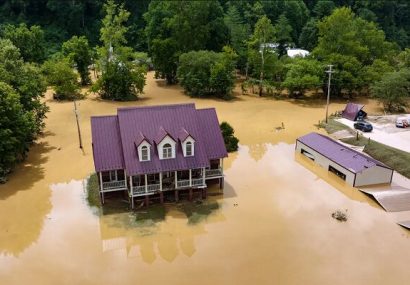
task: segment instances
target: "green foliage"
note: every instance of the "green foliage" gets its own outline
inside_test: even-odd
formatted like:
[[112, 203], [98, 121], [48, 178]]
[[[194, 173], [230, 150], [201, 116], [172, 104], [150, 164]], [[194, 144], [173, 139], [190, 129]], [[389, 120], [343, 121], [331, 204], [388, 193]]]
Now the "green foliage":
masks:
[[58, 100], [73, 100], [81, 97], [77, 75], [67, 60], [63, 58], [58, 58], [46, 61], [43, 65], [43, 73], [46, 77], [48, 84], [54, 88], [54, 98]]
[[5, 25], [1, 32], [1, 37], [8, 39], [19, 49], [22, 57], [24, 61], [40, 63], [45, 59], [45, 49], [46, 43], [44, 37], [44, 33], [41, 27], [35, 25], [28, 28], [24, 22], [19, 25]]
[[46, 83], [37, 66], [33, 64], [25, 63], [21, 57], [18, 49], [12, 44], [10, 40], [6, 40], [0, 39], [0, 81], [8, 84], [18, 93], [20, 102], [27, 113], [34, 119], [35, 125], [33, 136], [41, 132], [44, 126], [44, 119], [48, 109], [42, 99], [46, 90]]
[[208, 96], [215, 96], [225, 99], [229, 99], [232, 90], [234, 86], [234, 65], [236, 56], [232, 49], [225, 49], [225, 52], [221, 53], [217, 53], [210, 51], [192, 51], [181, 55], [177, 74], [180, 81], [180, 83], [191, 96], [201, 97]]
[[113, 61], [106, 64], [105, 71], [97, 81], [93, 87], [92, 90], [99, 93], [102, 99], [121, 101], [134, 100], [138, 98], [138, 95], [142, 93], [145, 85], [145, 80], [146, 68], [143, 66], [138, 66], [130, 62], [126, 63], [115, 61]]
[[223, 10], [218, 1], [154, 1], [150, 3], [148, 11], [144, 16], [147, 23], [145, 30], [146, 32], [149, 50], [151, 56], [157, 73], [161, 78], [165, 78], [169, 84], [175, 83], [178, 60], [179, 56], [183, 53], [194, 50], [202, 50], [206, 49], [214, 51], [219, 51], [226, 42], [228, 35], [228, 31], [223, 20]]
[[250, 28], [249, 24], [245, 23], [244, 20], [240, 14], [238, 9], [234, 6], [230, 6], [227, 11], [224, 17], [224, 22], [229, 31], [230, 41], [230, 45], [235, 51], [239, 56], [238, 63], [239, 68], [243, 69], [246, 65], [247, 49], [247, 42], [246, 42], [249, 37], [250, 33]]
[[324, 74], [322, 64], [318, 61], [314, 59], [304, 58], [298, 58], [291, 62], [293, 63], [288, 64], [288, 70], [285, 81], [283, 83], [283, 87], [287, 88], [292, 96], [293, 92], [297, 92], [303, 95], [306, 89], [316, 89], [320, 87], [322, 83]]
[[35, 127], [35, 123], [29, 113], [25, 112], [23, 107], [19, 99], [19, 95], [14, 91], [12, 87], [3, 82], [0, 82], [0, 164], [0, 182], [5, 182], [5, 177], [11, 170], [15, 163], [24, 158], [30, 143], [32, 141]]
[[310, 19], [303, 28], [300, 34], [299, 39], [299, 46], [309, 51], [313, 50], [316, 47], [318, 39], [318, 32], [317, 23], [318, 23], [316, 19]]
[[286, 52], [286, 47], [290, 47], [292, 44], [292, 28], [288, 20], [284, 14], [282, 14], [277, 21], [274, 27], [274, 34], [275, 40], [278, 45], [278, 50], [279, 56], [283, 56]]
[[232, 126], [228, 123], [226, 122], [222, 122], [220, 125], [220, 127], [224, 140], [227, 151], [230, 152], [237, 151], [238, 147], [239, 140], [234, 136], [234, 130]]
[[91, 53], [92, 52], [89, 46], [88, 40], [83, 36], [80, 37], [74, 36], [71, 39], [63, 43], [62, 48], [62, 52], [76, 68], [80, 75], [82, 85], [86, 85], [91, 83], [88, 66], [92, 63]]
[[316, 4], [313, 9], [313, 11], [316, 17], [321, 18], [326, 17], [324, 16], [329, 16], [335, 8], [335, 4], [333, 1], [329, 0], [318, 0]]
[[392, 72], [387, 74], [383, 77], [381, 81], [374, 83], [371, 87], [371, 94], [378, 100], [383, 103], [385, 109], [389, 111], [402, 111], [410, 98], [410, 69], [403, 69], [396, 72]]
[[140, 63], [135, 56], [141, 57], [142, 54], [137, 54], [132, 51], [132, 48], [125, 46], [127, 42], [125, 35], [128, 29], [125, 24], [131, 14], [124, 9], [124, 5], [117, 5], [114, 1], [110, 0], [104, 6], [105, 16], [102, 22], [101, 35], [101, 40], [104, 44], [99, 49], [101, 75], [92, 88], [93, 92], [98, 92], [103, 99], [115, 100], [120, 101], [133, 100], [137, 99], [138, 95], [142, 93], [145, 85], [145, 78], [146, 70], [145, 66], [140, 66]]
[[333, 91], [337, 94], [341, 94], [343, 88], [350, 94], [355, 90], [359, 90], [368, 84], [364, 77], [365, 73], [362, 68], [373, 64], [376, 59], [387, 61], [391, 58], [394, 48], [392, 44], [386, 41], [383, 31], [379, 30], [374, 23], [368, 22], [358, 17], [348, 8], [339, 8], [334, 10], [332, 14], [318, 23], [319, 33], [319, 43], [312, 53], [320, 60], [334, 65], [335, 72], [332, 82], [334, 87]]

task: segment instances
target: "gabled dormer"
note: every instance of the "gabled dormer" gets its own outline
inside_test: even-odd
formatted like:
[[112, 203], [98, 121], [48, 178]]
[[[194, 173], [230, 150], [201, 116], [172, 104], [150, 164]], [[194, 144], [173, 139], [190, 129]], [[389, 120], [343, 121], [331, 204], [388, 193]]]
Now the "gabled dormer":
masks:
[[150, 161], [151, 159], [151, 144], [147, 138], [141, 133], [140, 134], [136, 141], [135, 140], [135, 145], [137, 149], [139, 161], [141, 162]]
[[189, 157], [194, 156], [195, 152], [195, 140], [191, 134], [185, 129], [184, 128], [180, 131], [179, 138], [183, 152], [184, 157]]
[[174, 138], [162, 127], [161, 127], [157, 136], [156, 143], [157, 141], [157, 149], [159, 157], [159, 159], [163, 160], [164, 159], [171, 159], [176, 157], [176, 142]]

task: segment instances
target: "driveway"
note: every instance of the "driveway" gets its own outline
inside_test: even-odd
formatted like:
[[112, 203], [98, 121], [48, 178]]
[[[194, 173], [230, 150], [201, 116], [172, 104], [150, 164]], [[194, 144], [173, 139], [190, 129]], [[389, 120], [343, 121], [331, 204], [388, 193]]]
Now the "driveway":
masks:
[[[368, 121], [372, 123], [373, 127], [373, 131], [368, 133], [360, 132], [363, 136], [398, 149], [405, 151], [410, 152], [410, 128], [402, 129], [404, 128], [397, 128], [395, 125], [395, 121], [398, 116], [396, 114], [391, 116], [369, 116]], [[354, 122], [344, 118], [339, 118], [337, 121], [354, 129], [353, 125]]]

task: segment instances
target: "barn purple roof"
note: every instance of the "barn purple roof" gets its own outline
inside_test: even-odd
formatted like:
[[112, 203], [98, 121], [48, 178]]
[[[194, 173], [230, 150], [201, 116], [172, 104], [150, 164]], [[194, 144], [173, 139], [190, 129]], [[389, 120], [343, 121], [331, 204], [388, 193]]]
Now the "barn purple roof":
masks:
[[390, 169], [392, 169], [378, 161], [362, 153], [352, 149], [324, 135], [312, 132], [304, 136], [298, 138], [297, 140], [319, 153], [324, 156], [348, 170], [354, 173], [357, 173], [369, 168], [376, 166], [379, 166]]
[[347, 103], [345, 108], [342, 112], [342, 117], [350, 120], [354, 121], [356, 120], [358, 116], [360, 111], [363, 109], [364, 105], [360, 104], [353, 103], [349, 102], [350, 103]]
[[[205, 167], [209, 166], [209, 160], [226, 157], [227, 153], [219, 126], [218, 118], [214, 109], [196, 109], [194, 104], [181, 104], [177, 105], [168, 105], [144, 107], [137, 107], [119, 108], [116, 116], [92, 117], [92, 130], [93, 152], [96, 171], [120, 169], [125, 169], [128, 175], [145, 174]], [[157, 145], [167, 135], [176, 141], [176, 158], [160, 160], [158, 154]], [[184, 157], [180, 140], [186, 137], [180, 133], [191, 135], [195, 140], [195, 151], [194, 156]], [[152, 145], [151, 149], [150, 161], [139, 162], [136, 143], [140, 143], [145, 139]]]

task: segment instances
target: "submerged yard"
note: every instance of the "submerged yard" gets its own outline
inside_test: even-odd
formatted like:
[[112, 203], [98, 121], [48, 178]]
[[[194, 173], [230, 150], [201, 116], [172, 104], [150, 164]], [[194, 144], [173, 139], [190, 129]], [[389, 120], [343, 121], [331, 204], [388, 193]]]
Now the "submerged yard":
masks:
[[[407, 284], [410, 274], [407, 268], [410, 261], [410, 234], [392, 222], [390, 217], [371, 199], [353, 188], [347, 187], [333, 175], [316, 166], [307, 159], [294, 153], [294, 142], [297, 137], [319, 129], [314, 125], [324, 117], [324, 102], [314, 103], [268, 99], [249, 95], [239, 95], [231, 102], [208, 99], [189, 99], [178, 86], [169, 87], [153, 79], [153, 74], [149, 73], [145, 94], [139, 101], [125, 103], [105, 102], [91, 97], [78, 103], [84, 150], [79, 149], [72, 102], [47, 102], [50, 107], [45, 134], [33, 147], [26, 162], [18, 166], [7, 184], [0, 185], [0, 279], [2, 284], [240, 284]], [[112, 212], [103, 214], [89, 206], [86, 196], [86, 179], [93, 171], [90, 126], [90, 115], [114, 114], [119, 106], [170, 104], [194, 101], [199, 108], [215, 107], [220, 121], [228, 121], [235, 129], [235, 134], [240, 140], [239, 151], [230, 155], [224, 164], [226, 177], [223, 195], [216, 187], [212, 189], [205, 205], [188, 204], [168, 205], [153, 212], [134, 213], [127, 211]], [[331, 217], [337, 209], [347, 213], [348, 220], [342, 224]], [[378, 112], [376, 104], [367, 100], [367, 111]], [[330, 113], [343, 109], [343, 103], [331, 104]]]

